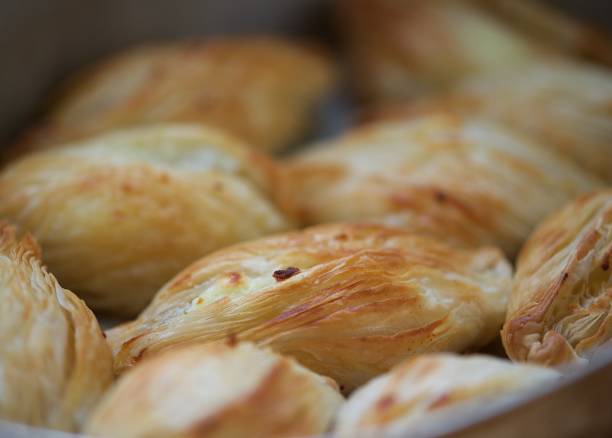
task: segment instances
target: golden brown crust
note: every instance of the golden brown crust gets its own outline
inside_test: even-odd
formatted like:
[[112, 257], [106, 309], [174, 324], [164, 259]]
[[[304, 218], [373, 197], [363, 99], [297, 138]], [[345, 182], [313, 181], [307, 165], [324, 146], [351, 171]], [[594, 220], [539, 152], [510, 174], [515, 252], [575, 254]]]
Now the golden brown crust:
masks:
[[41, 264], [39, 247], [30, 235], [17, 239], [15, 229], [5, 223], [0, 224], [0, 344], [0, 418], [38, 426], [73, 431], [79, 427], [113, 378], [111, 353], [94, 316], [84, 303], [68, 290], [63, 289]]
[[427, 430], [427, 422], [447, 421], [450, 416], [464, 413], [459, 409], [474, 408], [554, 380], [558, 377], [558, 373], [549, 369], [513, 363], [496, 358], [476, 355], [464, 356], [438, 353], [420, 356], [406, 360], [388, 373], [373, 380], [353, 394], [340, 411], [336, 425], [336, 436], [351, 437], [361, 433], [373, 432], [372, 436], [409, 436], [411, 432], [420, 437], [418, 430]]
[[452, 91], [433, 97], [414, 100], [406, 103], [381, 105], [364, 113], [366, 120], [400, 120], [442, 110], [461, 116], [477, 116], [493, 120], [509, 128], [515, 129], [533, 138], [543, 145], [560, 151], [572, 158], [579, 164], [607, 181], [612, 181], [609, 170], [612, 166], [612, 156], [609, 152], [609, 146], [612, 141], [612, 74], [607, 70], [584, 64], [561, 62], [539, 62], [514, 68], [510, 71], [477, 75], [456, 85]]
[[293, 356], [304, 365], [321, 374], [334, 377], [347, 391], [387, 370], [406, 356], [427, 351], [451, 350], [457, 351], [486, 344], [495, 334], [503, 318], [511, 268], [498, 250], [487, 248], [476, 250], [457, 250], [433, 240], [381, 225], [353, 224], [339, 224], [322, 226], [254, 241], [222, 250], [200, 260], [179, 274], [160, 291], [147, 309], [134, 321], [111, 330], [106, 334], [114, 350], [116, 370], [120, 371], [151, 354], [180, 344], [216, 340], [231, 336], [269, 346], [276, 351]]
[[537, 1], [493, 0], [337, 0], [338, 21], [345, 37], [353, 68], [352, 74], [363, 97], [371, 100], [390, 101], [448, 87], [458, 80], [479, 72], [508, 70], [529, 61], [578, 55], [612, 64], [612, 52], [609, 41], [605, 35]]
[[553, 365], [590, 356], [595, 348], [609, 341], [612, 337], [612, 276], [610, 268], [612, 253], [612, 190], [603, 190], [577, 199], [550, 217], [536, 229], [522, 250], [517, 265], [517, 272], [502, 337], [506, 351], [513, 360], [536, 362], [549, 365]]
[[146, 361], [122, 377], [96, 409], [85, 428], [88, 434], [101, 436], [166, 437], [281, 437], [314, 435], [326, 432], [342, 401], [336, 385], [330, 379], [314, 374], [293, 361], [265, 350], [258, 350], [251, 344], [242, 343], [232, 346], [221, 344], [195, 345], [173, 350]]
[[274, 204], [274, 189], [277, 184], [276, 166], [265, 157], [223, 135], [200, 126], [186, 125], [159, 125], [104, 135], [70, 147], [40, 152], [13, 163], [0, 174], [0, 217], [9, 218], [34, 234], [45, 249], [44, 260], [62, 282], [80, 295], [96, 310], [133, 315], [143, 308], [159, 287], [190, 262], [217, 248], [290, 227], [290, 223]]
[[432, 235], [463, 246], [498, 245], [510, 255], [514, 255], [529, 233], [544, 216], [570, 199], [599, 186], [601, 182], [593, 178], [558, 154], [546, 150], [516, 134], [492, 123], [473, 118], [465, 118], [441, 111], [406, 121], [378, 123], [363, 127], [297, 156], [289, 164], [286, 203], [293, 203], [297, 216], [306, 224], [359, 219], [376, 219], [414, 231]]
[[108, 130], [137, 125], [163, 122], [200, 123], [226, 131], [257, 147], [271, 150], [285, 147], [300, 137], [308, 126], [310, 114], [314, 106], [331, 87], [334, 75], [329, 60], [321, 54], [302, 46], [270, 38], [253, 38], [181, 42], [135, 48], [111, 57], [81, 73], [64, 86], [64, 91], [44, 121], [21, 139], [12, 152], [17, 154], [85, 138]]

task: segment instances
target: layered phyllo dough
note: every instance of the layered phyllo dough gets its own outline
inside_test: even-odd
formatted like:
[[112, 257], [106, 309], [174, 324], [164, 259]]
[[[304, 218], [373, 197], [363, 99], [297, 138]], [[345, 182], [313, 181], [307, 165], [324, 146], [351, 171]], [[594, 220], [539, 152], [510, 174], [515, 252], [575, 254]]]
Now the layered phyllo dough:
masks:
[[514, 68], [507, 71], [477, 75], [463, 81], [448, 92], [433, 96], [401, 103], [380, 105], [365, 112], [364, 119], [408, 119], [437, 110], [446, 111], [461, 116], [476, 116], [495, 121], [535, 140], [541, 145], [565, 154], [587, 170], [609, 182], [612, 178], [609, 171], [612, 166], [612, 155], [609, 150], [612, 139], [612, 74], [610, 70], [585, 64], [562, 62], [537, 62]]
[[588, 359], [604, 344], [609, 344], [612, 337], [612, 271], [610, 267], [612, 259], [612, 190], [606, 189], [579, 198], [551, 216], [536, 229], [522, 250], [517, 263], [517, 269], [502, 338], [509, 357], [517, 361], [528, 361], [551, 365]]
[[28, 155], [5, 168], [0, 175], [0, 218], [9, 219], [33, 233], [44, 249], [44, 261], [64, 285], [82, 297], [97, 311], [132, 314], [142, 309], [161, 286], [186, 265], [211, 251], [230, 244], [289, 228], [290, 223], [274, 203], [274, 189], [277, 185], [276, 166], [265, 157], [216, 131], [195, 125], [158, 125], [103, 135], [81, 143]]
[[112, 383], [113, 373], [111, 352], [95, 317], [85, 304], [71, 292], [61, 287], [53, 275], [43, 266], [39, 247], [30, 234], [18, 239], [15, 228], [1, 222], [0, 230], [0, 419], [36, 426], [71, 431], [77, 430], [105, 390]]
[[203, 258], [179, 274], [160, 291], [150, 305], [136, 320], [106, 332], [114, 350], [116, 371], [121, 372], [148, 356], [177, 345], [218, 340], [227, 338], [254, 342], [290, 356], [315, 372], [334, 378], [346, 392], [385, 371], [408, 356], [433, 351], [462, 351], [484, 345], [496, 336], [503, 322], [512, 269], [499, 250], [492, 248], [460, 250], [432, 239], [382, 225], [334, 224], [270, 237], [230, 247]]
[[353, 394], [338, 414], [336, 437], [362, 436], [367, 437], [429, 436], [437, 424], [446, 423], [458, 416], [471, 415], [488, 405], [517, 396], [526, 391], [532, 391], [555, 381], [559, 375], [556, 371], [532, 365], [518, 364], [492, 357], [478, 355], [466, 356], [439, 353], [420, 356], [406, 360], [387, 373], [373, 380]]
[[343, 399], [333, 381], [313, 373], [292, 360], [246, 343], [231, 345], [220, 344], [194, 345], [174, 350], [151, 359], [122, 376], [109, 391], [88, 421], [85, 431], [89, 436], [132, 438], [167, 438], [172, 437], [223, 438], [244, 437], [274, 438], [318, 435], [328, 430]]
[[561, 155], [495, 123], [472, 117], [461, 117], [449, 112], [433, 112], [410, 120], [374, 123], [360, 128], [299, 154], [288, 165], [289, 183], [284, 197], [293, 207], [302, 222], [309, 224], [346, 220], [367, 219], [382, 221], [416, 232], [432, 235], [461, 246], [497, 245], [510, 255], [514, 255], [532, 230], [546, 215], [574, 197], [600, 186], [601, 182]]

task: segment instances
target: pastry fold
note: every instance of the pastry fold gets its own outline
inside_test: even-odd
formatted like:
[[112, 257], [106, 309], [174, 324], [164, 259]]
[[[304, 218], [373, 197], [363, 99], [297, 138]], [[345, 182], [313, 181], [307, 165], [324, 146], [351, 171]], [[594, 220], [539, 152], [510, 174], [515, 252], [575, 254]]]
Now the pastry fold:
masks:
[[191, 265], [167, 284], [137, 319], [106, 332], [114, 352], [116, 370], [120, 372], [135, 364], [142, 358], [177, 345], [231, 338], [254, 342], [295, 358], [313, 371], [334, 378], [346, 392], [386, 371], [407, 356], [430, 351], [459, 351], [484, 345], [495, 337], [503, 321], [512, 268], [496, 248], [460, 250], [431, 239], [381, 225], [353, 224], [333, 224], [274, 236], [238, 245], [216, 252]]
[[517, 361], [528, 361], [551, 365], [587, 359], [602, 345], [609, 342], [612, 337], [612, 271], [610, 267], [612, 260], [612, 190], [608, 189], [580, 197], [552, 215], [536, 229], [523, 248], [517, 263], [517, 269], [505, 324], [502, 333], [502, 340], [509, 357]]

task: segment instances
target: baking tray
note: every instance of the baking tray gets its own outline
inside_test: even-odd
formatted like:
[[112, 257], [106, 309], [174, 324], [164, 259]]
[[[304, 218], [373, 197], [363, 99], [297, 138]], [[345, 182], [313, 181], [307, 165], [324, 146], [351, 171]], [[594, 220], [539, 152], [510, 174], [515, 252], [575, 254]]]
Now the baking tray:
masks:
[[[320, 39], [334, 46], [334, 38], [327, 20], [329, 4], [324, 0], [183, 0], [179, 2], [160, 0], [107, 0], [103, 1], [59, 0], [48, 2], [33, 0], [4, 1], [0, 7], [0, 18], [2, 63], [0, 86], [0, 144], [4, 146], [37, 114], [50, 89], [69, 72], [99, 57], [130, 45], [146, 42], [198, 36], [249, 34], [276, 34]], [[586, 367], [570, 369], [562, 381], [510, 399], [506, 399], [448, 417], [445, 421], [425, 424], [410, 437], [497, 437], [612, 437], [612, 344], [603, 350]], [[321, 138], [341, 130], [351, 123], [353, 103], [342, 89], [320, 111], [314, 137]], [[572, 12], [597, 22], [601, 26], [612, 29], [612, 0], [557, 0], [559, 4]], [[0, 437], [66, 438], [79, 436], [0, 421]]]

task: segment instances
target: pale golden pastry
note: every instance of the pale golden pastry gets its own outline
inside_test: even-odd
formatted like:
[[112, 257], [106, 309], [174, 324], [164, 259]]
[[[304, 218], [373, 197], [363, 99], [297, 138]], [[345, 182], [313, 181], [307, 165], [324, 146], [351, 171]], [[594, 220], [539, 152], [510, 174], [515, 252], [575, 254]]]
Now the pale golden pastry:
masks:
[[508, 356], [517, 361], [529, 361], [549, 365], [555, 365], [570, 361], [582, 361], [588, 358], [595, 352], [597, 347], [609, 342], [612, 338], [612, 271], [610, 267], [612, 256], [612, 188], [580, 197], [554, 214], [538, 227], [524, 246], [517, 263], [517, 269], [502, 338]]
[[557, 372], [543, 367], [521, 364], [514, 364], [506, 360], [480, 355], [467, 356], [440, 353], [420, 356], [406, 360], [388, 373], [373, 380], [353, 394], [339, 412], [336, 427], [336, 437], [375, 436], [431, 436], [431, 425], [447, 421], [454, 416], [470, 413], [484, 405], [500, 401], [553, 382], [559, 377]]
[[8, 218], [34, 234], [44, 248], [44, 261], [65, 285], [83, 298], [95, 310], [133, 315], [143, 308], [162, 285], [186, 265], [207, 253], [223, 246], [289, 228], [290, 224], [273, 201], [273, 188], [276, 184], [276, 166], [265, 157], [218, 132], [194, 125], [158, 125], [108, 134], [72, 146], [32, 154], [8, 166], [0, 175], [0, 218]]
[[148, 355], [181, 344], [222, 339], [229, 336], [271, 347], [275, 351], [291, 356], [315, 372], [332, 377], [347, 391], [386, 371], [407, 356], [429, 351], [459, 351], [484, 345], [496, 335], [503, 321], [510, 284], [511, 267], [498, 249], [457, 250], [434, 240], [382, 225], [350, 224], [333, 224], [274, 236], [228, 248], [205, 257], [179, 274], [162, 289], [138, 319], [106, 332], [114, 353], [116, 370], [121, 371]]
[[612, 64], [612, 51], [608, 38], [536, 0], [337, 0], [337, 14], [341, 31], [344, 35], [352, 67], [352, 75], [363, 97], [373, 100], [395, 100], [441, 89], [452, 85], [455, 81], [479, 72], [509, 70], [530, 61], [578, 55]]
[[437, 110], [449, 111], [458, 115], [471, 116], [475, 115], [497, 121], [507, 127], [515, 129], [531, 137], [543, 145], [557, 150], [572, 158], [580, 165], [610, 182], [612, 178], [610, 171], [612, 165], [612, 71], [584, 64], [559, 62], [529, 64], [506, 72], [483, 74], [466, 80], [459, 84], [450, 92], [434, 97], [398, 104], [382, 106], [366, 113], [369, 119], [402, 119]]
[[406, 121], [377, 123], [357, 129], [299, 155], [289, 165], [290, 183], [287, 187], [286, 197], [306, 224], [367, 218], [377, 219], [414, 231], [433, 235], [462, 246], [499, 245], [508, 255], [514, 255], [532, 230], [543, 217], [575, 196], [600, 186], [600, 182], [560, 155], [532, 143], [527, 139], [490, 122], [443, 113], [434, 113]]
[[60, 286], [56, 280], [41, 263], [39, 247], [29, 234], [18, 240], [14, 227], [0, 222], [0, 419], [42, 427], [72, 431], [77, 430], [107, 387], [111, 384], [113, 376], [111, 351], [93, 314], [74, 294]]
[[332, 86], [334, 73], [331, 63], [324, 54], [295, 43], [265, 37], [249, 37], [180, 42], [134, 48], [110, 57], [78, 75], [65, 85], [64, 89], [44, 120], [21, 140], [14, 153], [47, 147], [90, 136], [107, 130], [136, 125], [164, 122], [197, 122], [226, 131], [254, 146], [270, 150], [286, 147], [301, 136], [309, 126], [312, 110]]
[[245, 437], [275, 438], [318, 435], [328, 430], [337, 410], [343, 401], [335, 383], [330, 379], [313, 373], [292, 360], [246, 343], [236, 345], [214, 344], [194, 345], [170, 351], [146, 361], [121, 377], [94, 411], [85, 428], [86, 434], [111, 438], [168, 438], [175, 437], [222, 438]]

